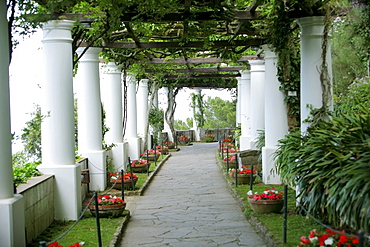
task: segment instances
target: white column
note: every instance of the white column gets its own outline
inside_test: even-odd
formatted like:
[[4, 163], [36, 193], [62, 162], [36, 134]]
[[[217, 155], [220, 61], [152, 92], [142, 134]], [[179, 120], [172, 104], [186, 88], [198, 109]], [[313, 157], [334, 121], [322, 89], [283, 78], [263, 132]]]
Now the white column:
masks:
[[137, 121], [138, 135], [143, 138], [146, 131], [147, 122], [148, 120], [147, 116], [148, 106], [148, 96], [149, 98], [148, 91], [148, 79], [143, 79], [139, 81], [139, 86], [137, 94]]
[[9, 84], [9, 61], [8, 24], [6, 14], [6, 2], [1, 0], [0, 7], [0, 47], [3, 47], [0, 50], [0, 111], [1, 115], [0, 120], [0, 174], [0, 215], [2, 226], [0, 229], [0, 237], [1, 241], [0, 246], [26, 246], [25, 236], [24, 205], [23, 195], [14, 194], [13, 181], [12, 159], [11, 142], [10, 107]]
[[[200, 141], [200, 129], [199, 125], [200, 125], [199, 121], [196, 116], [201, 114], [200, 107], [202, 107], [199, 103], [197, 99], [196, 97], [196, 99], [193, 103], [193, 129], [195, 133], [195, 141]], [[198, 97], [201, 97], [201, 89], [197, 88], [195, 88], [191, 91]]]
[[114, 166], [114, 170], [117, 171], [121, 169], [126, 169], [125, 164], [126, 159], [127, 161], [127, 153], [124, 152], [123, 133], [123, 125], [122, 102], [122, 94], [121, 75], [122, 73], [115, 64], [114, 62], [111, 62], [102, 66], [103, 71], [103, 79], [100, 85], [102, 96], [102, 100], [106, 115], [105, 122], [106, 120], [106, 127], [109, 128], [109, 131], [105, 133], [104, 140], [109, 145], [113, 143], [115, 145], [112, 149], [112, 161]]
[[[82, 154], [83, 157], [87, 157], [89, 162], [90, 180], [90, 190], [102, 191], [106, 188], [107, 181], [105, 173], [106, 171], [106, 154], [102, 147], [102, 109], [100, 93], [99, 59], [100, 48], [89, 48], [80, 59], [76, 76], [75, 81], [77, 88], [78, 128], [78, 152]], [[80, 55], [86, 48], [78, 48], [76, 52]]]
[[265, 68], [263, 60], [251, 60], [249, 61], [251, 68], [250, 72], [251, 74], [251, 93], [250, 102], [251, 110], [250, 108], [251, 124], [251, 136], [250, 147], [253, 151], [257, 149], [256, 145], [256, 141], [259, 135], [259, 130], [265, 130], [264, 107], [264, 95], [265, 73]]
[[286, 105], [284, 101], [286, 95], [279, 89], [280, 85], [277, 75], [277, 57], [275, 53], [271, 51], [267, 45], [263, 45], [263, 49], [265, 50], [265, 70], [266, 68], [265, 77], [265, 146], [262, 150], [262, 160], [263, 182], [266, 184], [279, 184], [281, 183], [279, 175], [270, 171], [275, 168], [274, 153], [277, 149], [278, 141], [285, 138], [288, 133], [288, 122]]
[[[140, 153], [143, 152], [146, 147], [144, 147], [145, 143], [145, 134], [148, 138], [147, 124], [148, 120], [148, 108], [149, 100], [148, 79], [143, 79], [141, 80], [140, 80], [138, 89], [137, 94], [137, 121], [138, 135], [141, 139], [142, 141], [141, 142]], [[150, 139], [146, 138], [147, 142]]]
[[81, 174], [80, 167], [75, 161], [75, 142], [73, 82], [73, 65], [71, 28], [72, 30], [74, 21], [65, 21], [59, 20], [45, 23], [43, 27], [43, 36], [44, 72], [44, 83], [42, 87], [42, 115], [48, 116], [43, 121], [41, 125], [42, 133], [42, 164], [38, 168], [43, 174], [55, 174], [55, 189], [54, 193], [55, 211], [55, 218], [59, 220], [77, 220], [81, 210]]
[[240, 146], [240, 150], [249, 150], [250, 148], [251, 134], [250, 135], [251, 127], [251, 121], [250, 116], [251, 104], [250, 100], [251, 96], [250, 91], [251, 87], [250, 82], [250, 72], [249, 70], [245, 70], [240, 72], [242, 76], [240, 79], [241, 86], [240, 87], [240, 119], [241, 127]]
[[137, 85], [135, 77], [133, 74], [129, 74], [126, 76], [127, 84], [127, 124], [125, 137], [129, 144], [128, 150], [129, 148], [128, 154], [131, 160], [139, 159], [140, 155], [140, 140], [137, 133], [137, 116], [136, 93], [136, 85]]
[[241, 111], [242, 93], [242, 81], [241, 77], [238, 77], [236, 78], [238, 82], [237, 85], [237, 95], [236, 112], [236, 126], [241, 125]]
[[[322, 88], [320, 79], [320, 75], [322, 60], [322, 49], [324, 25], [324, 17], [319, 17], [308, 17], [300, 18], [298, 22], [301, 28], [301, 105], [301, 133], [305, 134], [307, 127], [311, 124], [302, 122], [310, 116], [310, 110], [306, 105], [310, 105], [314, 108], [322, 108]], [[332, 67], [330, 47], [330, 42], [328, 42], [326, 58], [328, 69], [328, 73], [330, 80], [330, 86], [332, 83]], [[330, 98], [328, 102], [329, 109], [332, 109], [332, 92], [330, 92]]]

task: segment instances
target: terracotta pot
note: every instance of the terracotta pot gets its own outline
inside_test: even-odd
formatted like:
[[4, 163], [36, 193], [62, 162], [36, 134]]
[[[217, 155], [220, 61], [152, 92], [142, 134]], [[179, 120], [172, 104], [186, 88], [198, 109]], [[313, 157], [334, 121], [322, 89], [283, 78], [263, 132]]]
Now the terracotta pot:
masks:
[[155, 154], [157, 155], [152, 154], [154, 155], [143, 155], [142, 158], [143, 159], [150, 161], [157, 161], [158, 157], [159, 159], [160, 154]]
[[148, 169], [147, 166], [147, 164], [131, 164], [132, 170], [134, 172], [140, 173], [144, 173], [147, 172], [147, 169], [149, 170], [149, 169], [151, 165], [151, 164], [148, 160], [149, 164], [148, 162]]
[[[98, 205], [98, 209], [99, 217], [103, 218], [114, 217], [120, 217], [125, 209], [126, 205], [126, 202], [120, 204], [106, 205]], [[95, 205], [89, 205], [89, 209], [92, 215], [95, 216]]]
[[248, 199], [248, 200], [253, 210], [258, 213], [280, 213], [283, 207], [283, 203], [284, 201], [283, 199], [273, 200], [256, 200], [249, 198]]
[[168, 149], [174, 149], [175, 147], [175, 145], [167, 145]]
[[[110, 181], [113, 185], [115, 182], [114, 188], [118, 190], [121, 190], [121, 186], [122, 180], [120, 179], [117, 180], [117, 183], [115, 179], [110, 179]], [[123, 184], [125, 189], [131, 189], [133, 188], [132, 185], [131, 179], [124, 179], [124, 184]], [[137, 180], [138, 182], [138, 177], [134, 177], [133, 179], [134, 181], [134, 185], [136, 185]]]
[[[246, 184], [250, 184], [250, 174], [237, 174], [238, 180], [237, 178], [238, 182], [238, 185]], [[256, 177], [257, 176], [253, 175], [253, 181], [251, 182], [255, 182], [254, 181]], [[232, 176], [231, 176], [234, 180], [235, 182], [235, 175], [234, 175]]]

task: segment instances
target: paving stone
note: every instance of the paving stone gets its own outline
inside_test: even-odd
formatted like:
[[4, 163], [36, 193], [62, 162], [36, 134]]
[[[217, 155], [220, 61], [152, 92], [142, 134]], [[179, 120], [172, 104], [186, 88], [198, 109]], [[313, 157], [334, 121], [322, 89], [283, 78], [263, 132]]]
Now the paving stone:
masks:
[[152, 247], [161, 246], [190, 247], [215, 246], [235, 246], [266, 247], [262, 239], [244, 217], [243, 213], [229, 191], [216, 162], [217, 143], [194, 143], [194, 145], [181, 147], [181, 151], [171, 153], [171, 156], [156, 175], [142, 197], [125, 197], [131, 217], [120, 245], [125, 247], [148, 246]]

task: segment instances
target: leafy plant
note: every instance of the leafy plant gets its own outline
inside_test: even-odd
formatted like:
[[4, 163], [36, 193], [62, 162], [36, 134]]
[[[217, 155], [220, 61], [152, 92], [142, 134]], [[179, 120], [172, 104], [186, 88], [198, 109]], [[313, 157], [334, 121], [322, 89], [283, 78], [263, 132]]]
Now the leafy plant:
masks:
[[[24, 163], [24, 159], [22, 159], [22, 161], [17, 160], [13, 160], [13, 179], [15, 186], [18, 186], [19, 184], [26, 183], [28, 179], [32, 178], [32, 177], [41, 175], [41, 173], [37, 170], [37, 166], [41, 164], [41, 161]], [[17, 153], [18, 157], [21, 154]]]
[[298, 132], [290, 134], [286, 139], [281, 141], [276, 154], [277, 170], [284, 182], [299, 188], [300, 203], [315, 217], [329, 223], [335, 227], [347, 227], [357, 230], [363, 229], [366, 233], [370, 231], [370, 216], [367, 212], [370, 207], [370, 165], [370, 149], [368, 143], [370, 143], [370, 110], [366, 107], [358, 105], [360, 112], [344, 113], [332, 117], [332, 121], [321, 121], [310, 127], [305, 136], [301, 136]]

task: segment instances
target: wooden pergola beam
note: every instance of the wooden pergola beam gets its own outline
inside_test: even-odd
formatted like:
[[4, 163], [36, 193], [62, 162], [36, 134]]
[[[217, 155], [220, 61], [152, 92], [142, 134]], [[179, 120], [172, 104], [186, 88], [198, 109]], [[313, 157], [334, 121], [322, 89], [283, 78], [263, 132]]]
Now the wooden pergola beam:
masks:
[[241, 74], [239, 73], [231, 73], [227, 74], [210, 74], [192, 75], [183, 75], [185, 76], [171, 75], [165, 76], [166, 79], [193, 79], [210, 78], [226, 78], [241, 77]]
[[[173, 72], [178, 73], [208, 73], [227, 72], [238, 72], [245, 69], [245, 67], [241, 66], [232, 66], [228, 67], [216, 67], [198, 68], [181, 69], [177, 69], [173, 70]], [[148, 73], [154, 72], [151, 70], [146, 70], [147, 74]]]
[[[182, 58], [176, 59], [169, 59], [155, 58], [151, 58], [149, 62], [147, 63], [154, 64], [172, 63], [175, 64], [214, 64], [224, 62], [226, 63], [230, 61], [226, 61], [220, 58], [212, 57], [208, 57], [210, 58], [198, 58], [186, 59]], [[255, 56], [243, 56], [236, 62], [247, 62], [250, 60], [263, 60], [264, 58], [263, 56], [259, 57]]]
[[[103, 48], [109, 48], [130, 49], [138, 49], [136, 48], [145, 49], [153, 49], [158, 48], [156, 49], [177, 48], [203, 48], [206, 42], [203, 41], [190, 41], [184, 44], [180, 42], [141, 42], [138, 44], [134, 42], [114, 42], [100, 47]], [[263, 39], [252, 39], [250, 40], [235, 40], [231, 42], [227, 41], [212, 41], [213, 45], [211, 45], [213, 48], [218, 47], [225, 47], [248, 46], [259, 46], [263, 44], [265, 40]]]

